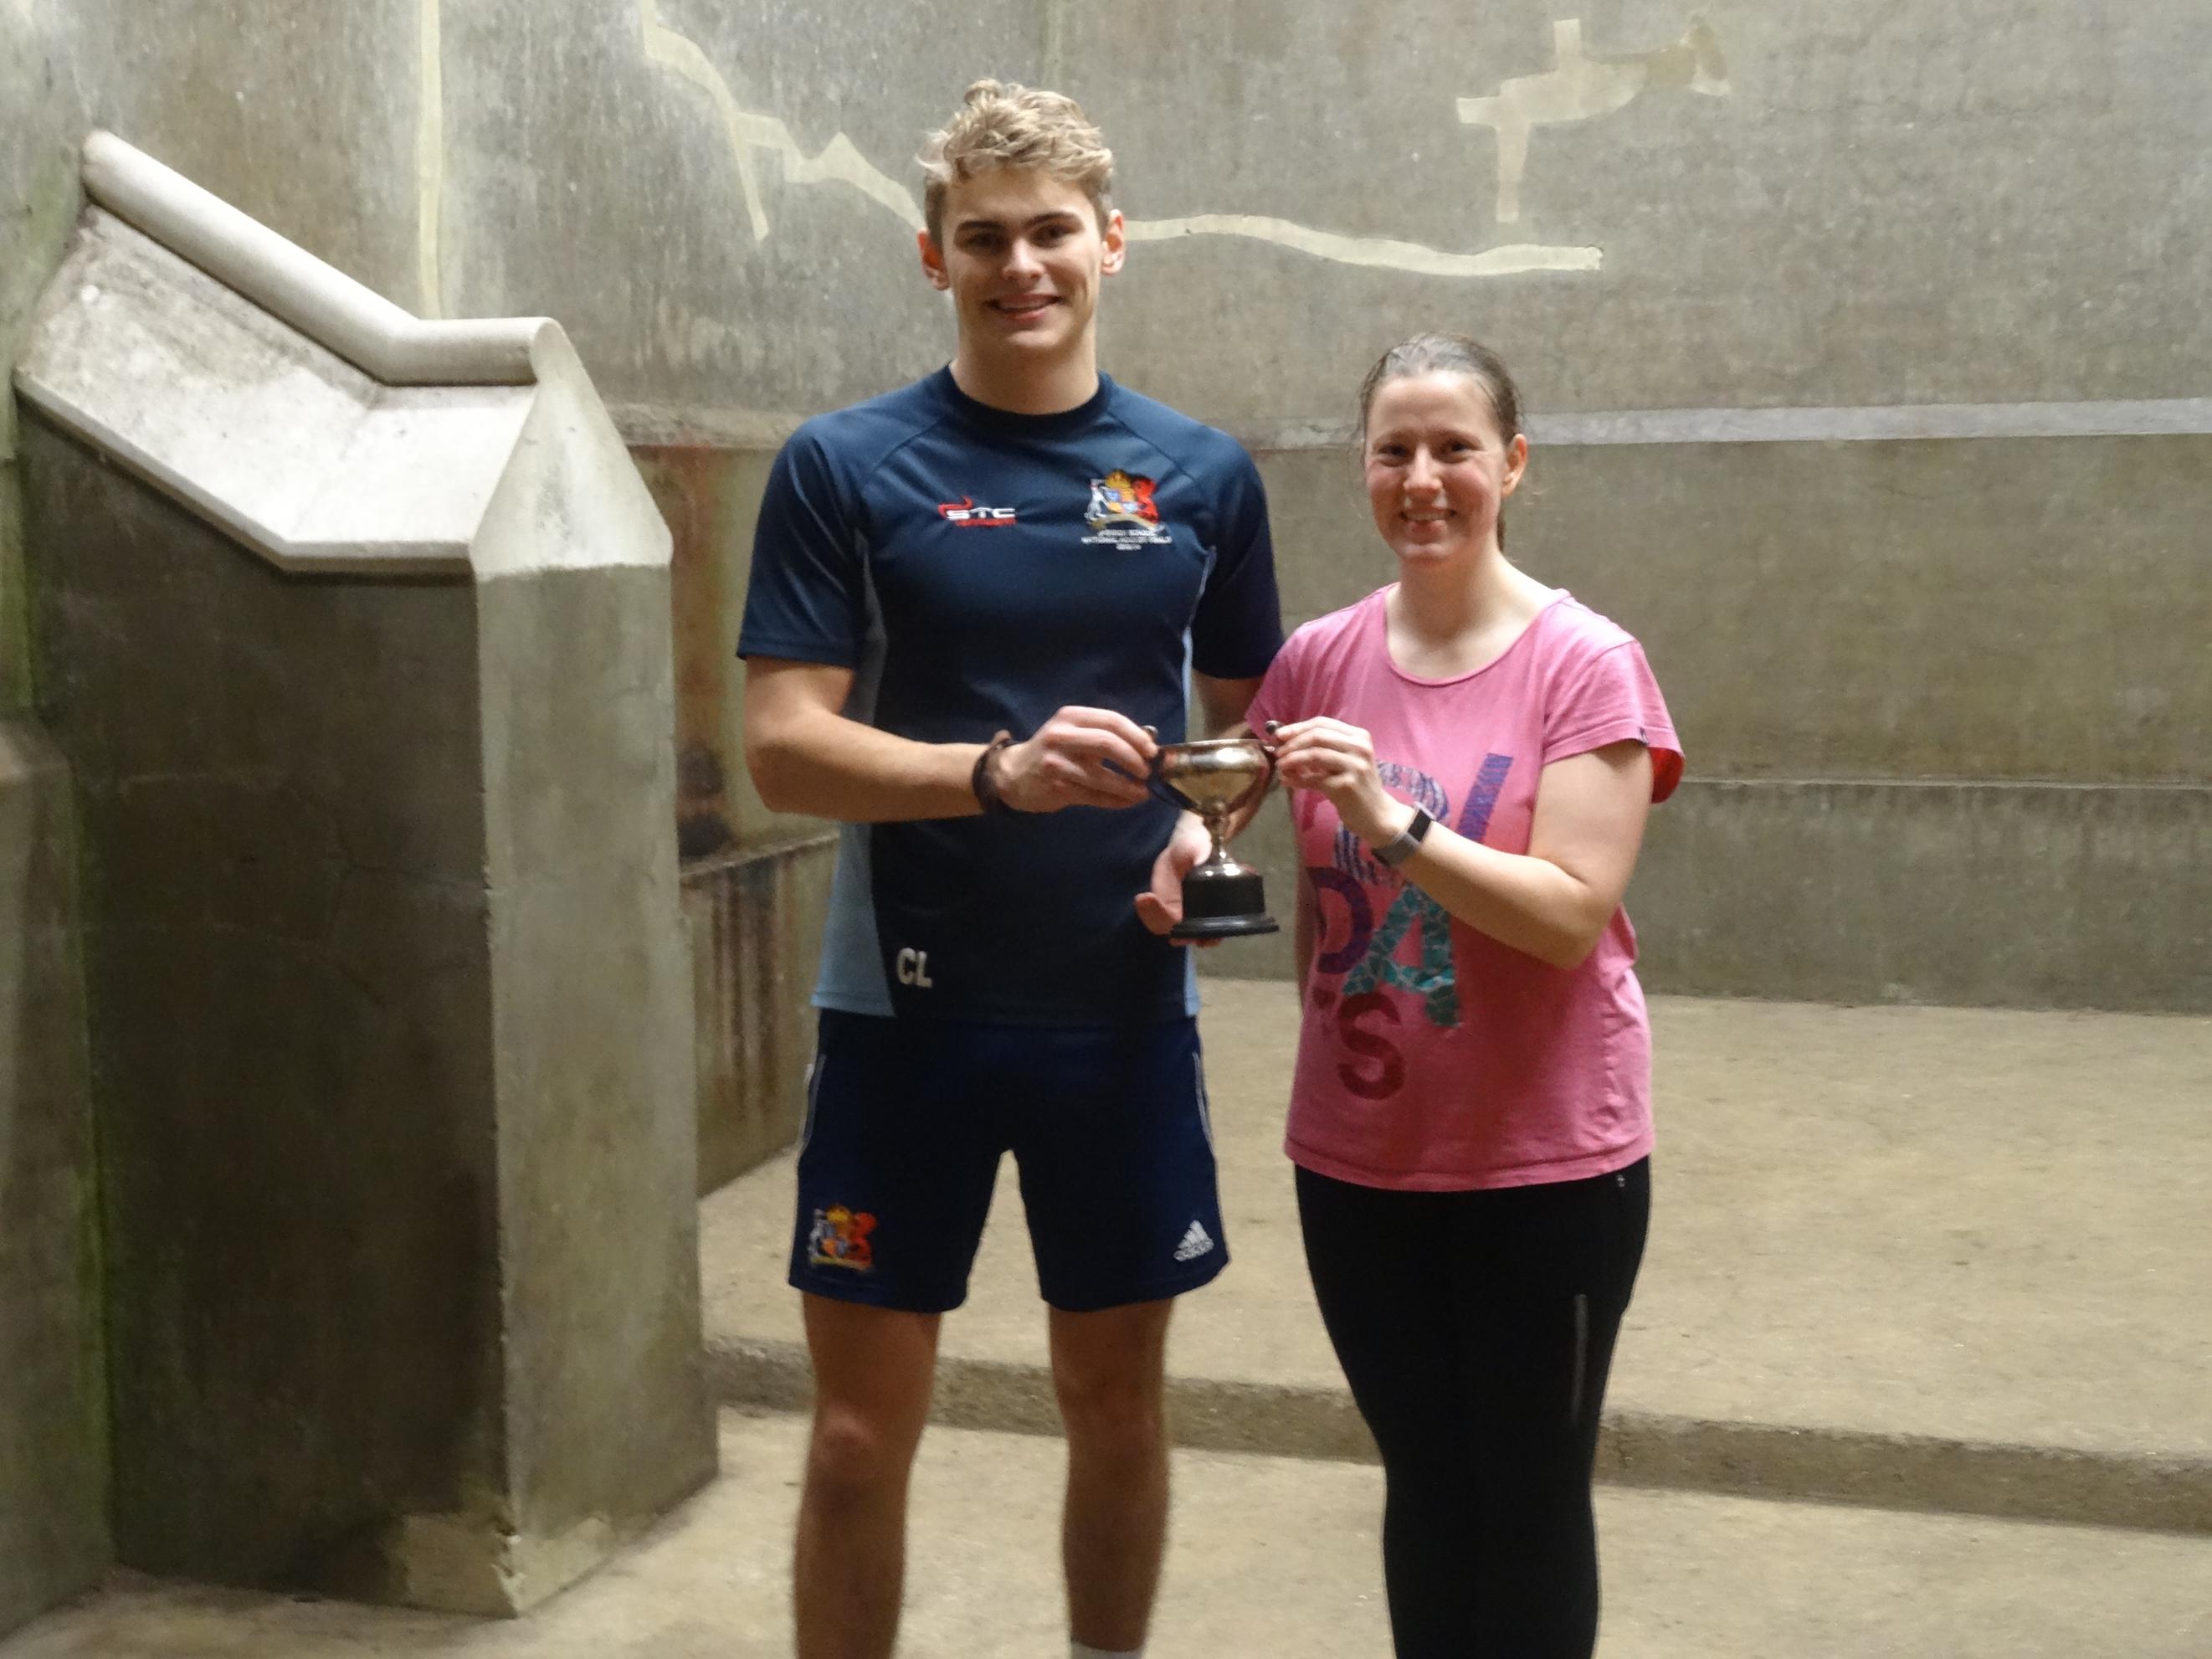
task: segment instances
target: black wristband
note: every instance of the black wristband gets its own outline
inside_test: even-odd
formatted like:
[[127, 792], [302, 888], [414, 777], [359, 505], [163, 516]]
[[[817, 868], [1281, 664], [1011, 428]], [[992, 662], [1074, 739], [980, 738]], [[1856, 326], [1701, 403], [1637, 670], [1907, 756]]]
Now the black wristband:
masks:
[[1009, 732], [1002, 730], [989, 742], [977, 757], [970, 775], [970, 789], [983, 813], [987, 815], [1010, 814], [1016, 810], [1002, 799], [992, 766], [994, 757], [1011, 745], [1013, 740]]

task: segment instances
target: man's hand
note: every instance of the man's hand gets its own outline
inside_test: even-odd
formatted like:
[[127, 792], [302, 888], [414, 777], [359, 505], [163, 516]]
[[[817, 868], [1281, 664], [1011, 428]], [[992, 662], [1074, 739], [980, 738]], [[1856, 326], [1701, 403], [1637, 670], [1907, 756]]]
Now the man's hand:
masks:
[[1030, 739], [1010, 746], [993, 762], [1000, 799], [1017, 811], [1049, 813], [1073, 805], [1122, 808], [1141, 804], [1152, 798], [1146, 781], [1158, 746], [1154, 738], [1136, 723], [1113, 711], [1071, 706], [1060, 708]]
[[[1187, 811], [1180, 816], [1175, 830], [1154, 861], [1149, 890], [1136, 895], [1135, 908], [1145, 927], [1155, 934], [1165, 936], [1182, 917], [1181, 887], [1183, 877], [1206, 858], [1211, 848], [1211, 837], [1198, 816]], [[1177, 944], [1217, 945], [1218, 940], [1178, 940]]]

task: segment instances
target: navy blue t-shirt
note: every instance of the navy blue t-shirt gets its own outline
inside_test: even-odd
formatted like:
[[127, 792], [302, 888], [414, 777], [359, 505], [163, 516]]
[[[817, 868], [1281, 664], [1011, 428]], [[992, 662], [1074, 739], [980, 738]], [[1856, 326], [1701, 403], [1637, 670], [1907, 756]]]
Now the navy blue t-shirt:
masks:
[[[804, 423], [774, 464], [759, 520], [738, 653], [851, 667], [855, 676], [845, 715], [921, 742], [986, 741], [1002, 728], [1024, 739], [1066, 704], [1115, 710], [1174, 742], [1186, 736], [1187, 670], [1228, 679], [1261, 675], [1282, 641], [1263, 489], [1252, 460], [1233, 439], [1106, 380], [1083, 406], [1048, 416], [1012, 416], [967, 398], [943, 370], [901, 391]], [[1178, 1017], [1196, 1008], [1187, 952], [1146, 932], [1132, 908], [1176, 819], [1173, 807], [1158, 801], [1140, 806], [843, 826], [816, 1004], [857, 1013], [930, 1015], [1036, 1024], [1088, 1024]]]

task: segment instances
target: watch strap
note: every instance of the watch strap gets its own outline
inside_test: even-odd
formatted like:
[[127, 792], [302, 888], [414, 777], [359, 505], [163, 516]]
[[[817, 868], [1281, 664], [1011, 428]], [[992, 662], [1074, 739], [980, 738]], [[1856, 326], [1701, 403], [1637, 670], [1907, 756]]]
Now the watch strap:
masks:
[[1430, 813], [1417, 806], [1413, 818], [1405, 830], [1389, 842], [1372, 848], [1372, 857], [1385, 866], [1395, 867], [1405, 863], [1419, 846], [1434, 820]]
[[978, 755], [970, 773], [969, 787], [982, 812], [987, 815], [1007, 815], [1016, 810], [1002, 798], [994, 765], [996, 757], [1014, 741], [1009, 732], [1001, 729]]

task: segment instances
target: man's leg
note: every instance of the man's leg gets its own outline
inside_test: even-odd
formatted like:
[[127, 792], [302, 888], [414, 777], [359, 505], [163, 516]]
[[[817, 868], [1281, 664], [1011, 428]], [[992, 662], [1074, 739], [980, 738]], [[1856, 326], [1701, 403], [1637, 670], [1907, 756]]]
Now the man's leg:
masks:
[[896, 1640], [902, 1588], [907, 1497], [912, 1462], [928, 1411], [940, 1316], [871, 1307], [809, 1294], [801, 1298], [816, 1382], [816, 1402], [794, 1550], [794, 1606], [797, 1659], [888, 1659]]
[[1135, 1653], [1144, 1644], [1159, 1577], [1167, 1522], [1169, 1464], [1163, 1405], [1164, 1346], [1173, 1302], [1159, 1300], [1084, 1313], [1050, 1310], [1050, 1348], [1056, 1395], [1066, 1429], [1069, 1459], [1062, 1543], [1072, 1638], [1105, 1654]]
[[1168, 1465], [1163, 1405], [1164, 1347], [1174, 1297], [1212, 1280], [1227, 1261], [1194, 1021], [1181, 1019], [1133, 1026], [1038, 1033], [1027, 1042], [1012, 1142], [1043, 1296], [1050, 1306], [1050, 1342], [1057, 1396], [1070, 1449], [1063, 1540], [1072, 1635], [1078, 1654], [1126, 1655], [1141, 1650], [1158, 1581], [1166, 1526]]
[[789, 1280], [799, 1291], [816, 1383], [816, 1405], [794, 1553], [794, 1609], [799, 1659], [883, 1659], [891, 1652], [898, 1623], [908, 1474], [928, 1409], [941, 1312], [959, 1304], [987, 1214], [1000, 1152], [969, 1103], [970, 1052], [933, 1024], [824, 1012], [799, 1159]]

